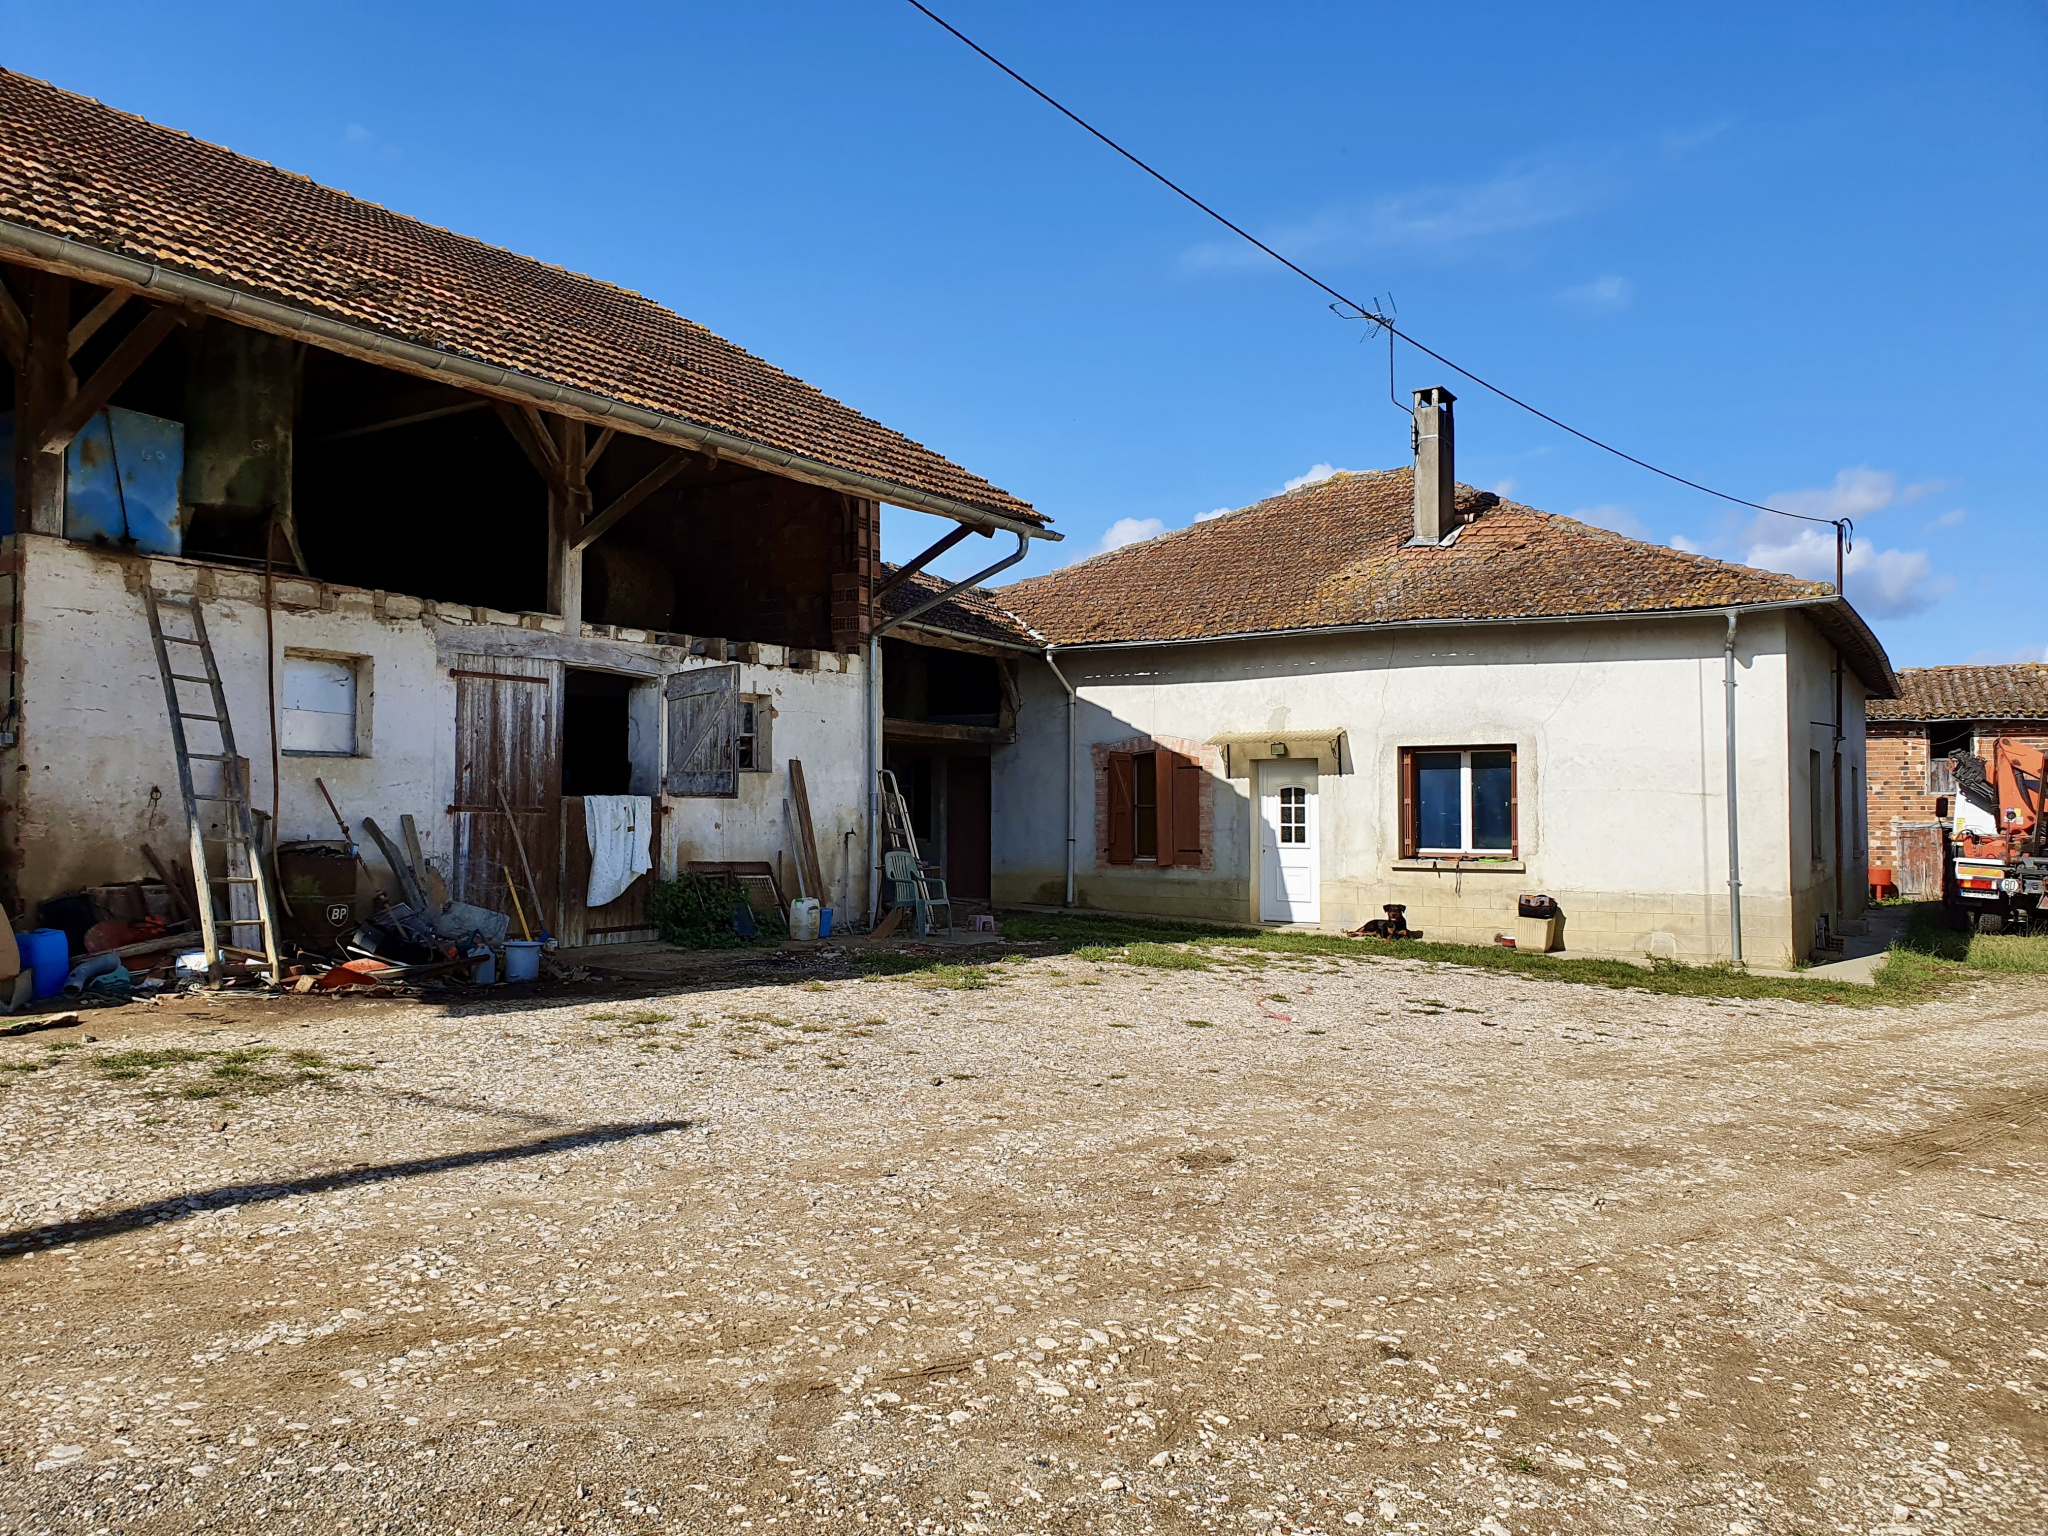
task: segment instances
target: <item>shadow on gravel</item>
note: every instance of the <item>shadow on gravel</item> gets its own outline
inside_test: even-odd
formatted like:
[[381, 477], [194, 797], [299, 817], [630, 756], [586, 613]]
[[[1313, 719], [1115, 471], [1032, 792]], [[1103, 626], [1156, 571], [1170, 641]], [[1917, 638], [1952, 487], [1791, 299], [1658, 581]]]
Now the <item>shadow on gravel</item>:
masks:
[[292, 1180], [222, 1186], [154, 1201], [97, 1216], [0, 1233], [0, 1254], [28, 1248], [99, 1240], [158, 1224], [229, 1207], [328, 1192], [358, 1186], [575, 1151], [690, 1128], [689, 1120], [661, 1120], [596, 1126], [528, 1142], [384, 1164], [362, 1165]]

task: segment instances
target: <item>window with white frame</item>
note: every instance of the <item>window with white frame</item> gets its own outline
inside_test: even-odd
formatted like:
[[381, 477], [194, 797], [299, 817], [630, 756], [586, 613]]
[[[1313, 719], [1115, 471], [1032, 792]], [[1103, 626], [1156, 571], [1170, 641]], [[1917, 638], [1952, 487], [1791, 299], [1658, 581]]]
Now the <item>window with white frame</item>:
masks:
[[1518, 850], [1518, 798], [1515, 750], [1511, 747], [1477, 747], [1469, 748], [1405, 748], [1402, 753], [1402, 849], [1404, 857], [1516, 857]]
[[286, 755], [347, 757], [368, 755], [368, 735], [364, 720], [368, 697], [368, 657], [289, 652], [283, 658], [280, 697], [280, 749]]
[[764, 695], [740, 695], [738, 708], [737, 767], [741, 772], [768, 772], [773, 768], [770, 741], [771, 699]]

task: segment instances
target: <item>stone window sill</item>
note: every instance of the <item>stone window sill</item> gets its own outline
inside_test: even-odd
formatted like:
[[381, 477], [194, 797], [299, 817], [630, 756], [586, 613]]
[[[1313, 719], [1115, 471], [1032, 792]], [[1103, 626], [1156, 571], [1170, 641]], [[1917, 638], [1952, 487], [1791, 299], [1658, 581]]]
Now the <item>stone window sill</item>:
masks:
[[1430, 856], [1396, 860], [1391, 867], [1396, 873], [1413, 871], [1480, 874], [1501, 873], [1526, 873], [1526, 863], [1520, 859], [1434, 858]]

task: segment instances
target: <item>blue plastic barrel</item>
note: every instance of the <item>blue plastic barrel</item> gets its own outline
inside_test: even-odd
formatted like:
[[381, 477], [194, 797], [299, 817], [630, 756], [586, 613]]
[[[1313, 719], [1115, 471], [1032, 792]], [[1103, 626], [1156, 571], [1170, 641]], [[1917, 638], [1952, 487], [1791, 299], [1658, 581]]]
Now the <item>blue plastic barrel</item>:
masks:
[[33, 973], [33, 997], [40, 999], [57, 996], [62, 990], [70, 970], [68, 937], [61, 929], [39, 928], [18, 935], [17, 941], [23, 967]]

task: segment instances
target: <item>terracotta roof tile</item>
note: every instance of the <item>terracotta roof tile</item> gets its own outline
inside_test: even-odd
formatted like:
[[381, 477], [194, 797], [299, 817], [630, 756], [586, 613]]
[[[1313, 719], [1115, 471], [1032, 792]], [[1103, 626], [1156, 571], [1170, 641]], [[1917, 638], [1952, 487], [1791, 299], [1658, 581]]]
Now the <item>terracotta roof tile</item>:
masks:
[[[919, 616], [912, 623], [995, 644], [1040, 648], [1044, 643], [1017, 616], [1001, 605], [996, 595], [983, 588], [968, 588]], [[907, 613], [951, 584], [926, 572], [918, 572], [884, 597], [881, 607], [889, 615]], [[881, 567], [884, 577], [893, 576], [900, 567], [886, 563]]]
[[1754, 603], [1815, 602], [1815, 621], [1831, 633], [1875, 692], [1889, 693], [1890, 665], [1877, 641], [1847, 605], [1834, 601], [1833, 586], [1697, 556], [1642, 542], [1460, 485], [1459, 508], [1476, 514], [1445, 547], [1406, 548], [1412, 533], [1412, 471], [1402, 469], [1334, 477], [1229, 514], [999, 589], [997, 597], [1027, 623], [1059, 645], [1194, 639], [1329, 627], [1453, 619], [1507, 620], [1724, 608]]
[[2048, 663], [2011, 664], [1900, 669], [1898, 675], [1900, 698], [1869, 704], [1866, 717], [1873, 721], [2048, 719]]
[[311, 313], [690, 421], [813, 460], [1030, 522], [1044, 522], [1028, 504], [635, 292], [457, 235], [19, 74], [0, 70], [0, 219], [216, 281]]

